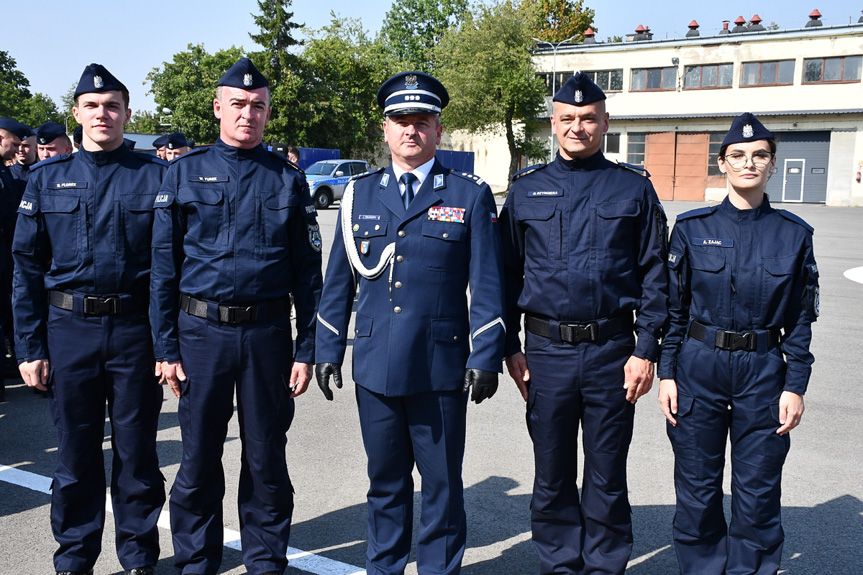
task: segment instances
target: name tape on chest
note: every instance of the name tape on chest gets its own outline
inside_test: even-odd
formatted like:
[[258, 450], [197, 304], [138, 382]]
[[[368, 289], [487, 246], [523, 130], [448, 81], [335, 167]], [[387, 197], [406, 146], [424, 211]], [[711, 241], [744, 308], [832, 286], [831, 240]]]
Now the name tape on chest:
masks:
[[219, 183], [228, 181], [228, 177], [221, 175], [209, 176], [197, 175], [193, 175], [188, 178], [189, 182], [208, 183]]
[[360, 220], [380, 220], [381, 216], [379, 215], [360, 214], [357, 216], [359, 221]]
[[731, 248], [735, 245], [733, 239], [721, 238], [692, 238], [692, 244], [697, 246], [712, 247]]
[[428, 209], [428, 219], [431, 220], [445, 222], [464, 223], [465, 208], [434, 206]]
[[50, 189], [80, 189], [87, 188], [87, 182], [49, 182], [47, 186]]
[[532, 191], [527, 191], [527, 198], [555, 197], [561, 197], [564, 195], [562, 190], [536, 190]]

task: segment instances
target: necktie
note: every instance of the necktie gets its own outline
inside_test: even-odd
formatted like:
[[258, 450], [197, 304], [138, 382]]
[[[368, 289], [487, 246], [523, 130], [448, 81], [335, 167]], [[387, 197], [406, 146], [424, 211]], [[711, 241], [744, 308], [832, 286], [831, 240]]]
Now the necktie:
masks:
[[407, 209], [410, 203], [414, 197], [413, 184], [416, 180], [416, 176], [409, 172], [405, 172], [400, 178], [400, 182], [403, 184], [404, 188], [403, 200], [405, 209]]

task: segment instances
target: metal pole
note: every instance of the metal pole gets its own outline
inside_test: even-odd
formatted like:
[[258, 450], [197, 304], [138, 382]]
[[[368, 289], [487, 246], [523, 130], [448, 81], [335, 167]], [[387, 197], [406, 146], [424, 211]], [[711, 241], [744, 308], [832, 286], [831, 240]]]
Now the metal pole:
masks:
[[[575, 34], [566, 39], [556, 43], [546, 41], [535, 38], [531, 38], [539, 44], [546, 44], [553, 50], [553, 66], [552, 89], [552, 98], [556, 92], [556, 54], [559, 47], [581, 34]], [[555, 135], [550, 125], [550, 151], [549, 162], [553, 162], [555, 157]], [[553, 103], [552, 106], [550, 115], [553, 114]]]

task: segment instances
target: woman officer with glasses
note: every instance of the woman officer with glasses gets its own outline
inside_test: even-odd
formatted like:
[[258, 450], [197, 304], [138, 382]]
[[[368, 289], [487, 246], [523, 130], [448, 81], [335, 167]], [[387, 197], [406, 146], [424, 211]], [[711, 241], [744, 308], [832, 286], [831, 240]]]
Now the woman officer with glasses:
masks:
[[[676, 511], [673, 524], [674, 542], [681, 574], [774, 574], [778, 571], [784, 538], [780, 514], [781, 472], [790, 444], [789, 431], [800, 423], [813, 357], [810, 352], [811, 324], [818, 316], [818, 273], [813, 254], [812, 228], [794, 214], [771, 207], [764, 188], [776, 164], [774, 136], [750, 112], [735, 118], [719, 152], [718, 164], [728, 181], [728, 196], [721, 204], [680, 214], [671, 236], [668, 261], [670, 280], [670, 320], [666, 327], [658, 373], [660, 380], [659, 400], [675, 456]], [[728, 526], [723, 509], [723, 477], [727, 437], [731, 440], [731, 518]]]

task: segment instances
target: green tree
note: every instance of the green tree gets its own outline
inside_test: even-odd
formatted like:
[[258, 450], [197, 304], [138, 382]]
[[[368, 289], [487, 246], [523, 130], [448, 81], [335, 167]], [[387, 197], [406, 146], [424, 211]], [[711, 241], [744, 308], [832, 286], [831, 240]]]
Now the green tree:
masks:
[[434, 67], [433, 50], [447, 29], [454, 26], [459, 26], [468, 13], [468, 0], [395, 0], [391, 8], [387, 13], [380, 35], [391, 54], [408, 68], [431, 73]]
[[233, 47], [210, 54], [205, 50], [203, 44], [189, 44], [187, 50], [174, 55], [172, 62], [165, 62], [161, 68], [155, 68], [146, 76], [151, 85], [149, 93], [153, 94], [158, 109], [167, 108], [171, 110], [171, 131], [182, 131], [187, 137], [199, 143], [211, 143], [219, 136], [219, 125], [213, 113], [213, 103], [216, 85], [223, 74], [240, 58], [244, 56], [244, 49]]
[[[584, 0], [521, 0], [520, 10], [525, 14], [529, 26], [534, 37], [547, 42], [557, 43], [572, 37], [572, 42], [579, 42], [583, 40], [583, 34], [595, 19], [595, 11], [589, 8], [583, 8]], [[594, 26], [594, 32], [598, 32]]]
[[437, 65], [436, 72], [440, 80], [446, 85], [451, 96], [450, 104], [444, 111], [444, 120], [447, 127], [478, 133], [504, 132], [510, 154], [509, 177], [518, 170], [520, 154], [536, 157], [537, 151], [531, 137], [539, 128], [536, 118], [544, 107], [544, 84], [535, 74], [530, 52], [533, 46], [532, 33], [521, 14], [509, 0], [493, 6], [481, 6], [475, 15], [469, 16], [460, 29], [451, 28], [443, 37], [435, 53]]
[[141, 111], [135, 111], [125, 129], [126, 133], [151, 134], [158, 134], [165, 131], [160, 124], [160, 119], [155, 112]]
[[62, 122], [66, 127], [67, 133], [72, 134], [76, 128], [80, 125], [74, 117], [72, 109], [75, 105], [74, 93], [77, 87], [77, 82], [74, 82], [66, 92], [61, 99], [62, 106], [60, 112], [64, 119]]
[[11, 117], [23, 122], [19, 117], [24, 103], [27, 99], [31, 98], [30, 85], [29, 81], [23, 73], [17, 69], [17, 61], [5, 51], [0, 51], [0, 117]]
[[37, 93], [20, 103], [18, 113], [16, 119], [30, 126], [34, 129], [46, 122], [52, 121], [64, 124], [64, 117], [59, 111], [56, 104], [51, 98], [41, 93]]

